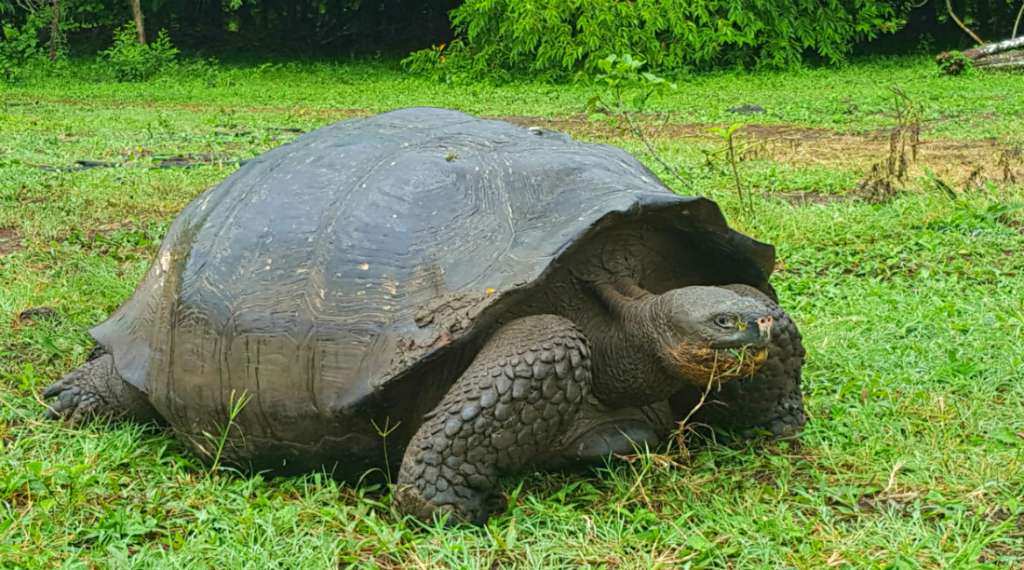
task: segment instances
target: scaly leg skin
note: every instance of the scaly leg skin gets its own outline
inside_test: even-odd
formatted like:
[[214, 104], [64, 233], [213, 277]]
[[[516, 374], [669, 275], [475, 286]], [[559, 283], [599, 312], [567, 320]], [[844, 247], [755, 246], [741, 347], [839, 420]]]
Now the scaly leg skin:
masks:
[[[747, 437], [767, 433], [774, 437], [787, 437], [795, 435], [801, 431], [806, 421], [800, 384], [805, 353], [800, 334], [793, 322], [780, 307], [760, 291], [746, 285], [731, 285], [726, 287], [740, 294], [756, 297], [770, 307], [774, 321], [767, 360], [752, 378], [725, 383], [720, 390], [711, 392], [702, 408], [695, 414], [694, 421], [728, 429]], [[680, 399], [673, 398], [674, 412], [682, 418], [688, 410], [682, 410]]]
[[589, 393], [591, 379], [589, 346], [585, 337], [570, 321], [552, 314], [520, 318], [502, 327], [488, 342], [434, 410], [429, 413], [407, 447], [399, 472], [396, 490], [396, 503], [400, 511], [429, 522], [436, 515], [449, 513], [449, 522], [469, 522], [481, 524], [494, 512], [504, 507], [498, 486], [498, 476], [517, 472], [542, 460], [570, 426]]
[[161, 422], [160, 416], [149, 402], [144, 393], [121, 378], [114, 366], [113, 357], [108, 354], [102, 354], [69, 373], [64, 378], [48, 387], [42, 394], [45, 399], [57, 398], [50, 404], [46, 414], [49, 419], [64, 419], [72, 425], [78, 425], [98, 417], [105, 417], [117, 420], [129, 420], [143, 422]]

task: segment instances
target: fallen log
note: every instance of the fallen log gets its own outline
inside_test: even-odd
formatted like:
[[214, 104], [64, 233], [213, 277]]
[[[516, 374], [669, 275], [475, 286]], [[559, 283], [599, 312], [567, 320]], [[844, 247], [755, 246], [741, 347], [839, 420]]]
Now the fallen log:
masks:
[[941, 53], [936, 57], [936, 61], [945, 74], [956, 75], [961, 73], [969, 66], [989, 69], [1024, 68], [1024, 36], [997, 42], [989, 43], [960, 52], [955, 51]]
[[977, 60], [993, 54], [999, 53], [1019, 48], [1024, 48], [1024, 36], [998, 42], [990, 43], [963, 51], [963, 55], [973, 60]]
[[977, 59], [973, 62], [976, 67], [991, 68], [1024, 67], [1024, 50], [1018, 50], [1009, 52], [999, 53]]

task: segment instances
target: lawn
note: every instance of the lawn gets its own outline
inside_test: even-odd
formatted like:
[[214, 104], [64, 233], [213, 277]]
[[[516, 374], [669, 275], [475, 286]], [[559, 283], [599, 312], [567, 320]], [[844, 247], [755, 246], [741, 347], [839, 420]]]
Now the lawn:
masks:
[[[662, 159], [686, 172], [686, 188], [638, 140], [609, 122], [588, 120], [582, 112], [596, 85], [448, 85], [410, 77], [386, 63], [191, 64], [146, 83], [116, 84], [91, 62], [28, 75], [20, 84], [0, 85], [0, 393], [0, 567], [323, 568], [354, 563], [371, 568], [495, 567], [676, 568], [1024, 568], [1024, 101], [1021, 74], [942, 77], [925, 57], [860, 61], [838, 69], [714, 74], [677, 78], [678, 89], [650, 101], [649, 141]], [[808, 352], [804, 383], [810, 423], [799, 441], [720, 444], [692, 441], [688, 453], [644, 455], [585, 474], [533, 474], [506, 480], [510, 508], [483, 528], [428, 528], [397, 516], [380, 488], [337, 483], [320, 474], [272, 480], [205, 468], [166, 432], [129, 425], [70, 428], [42, 419], [41, 389], [84, 360], [92, 345], [86, 332], [129, 297], [179, 208], [253, 156], [336, 120], [412, 105], [443, 106], [568, 131], [579, 138], [625, 146], [678, 191], [703, 194], [719, 201], [734, 226], [779, 248], [774, 284], [803, 333]], [[897, 123], [894, 87], [903, 91], [919, 116], [920, 142], [906, 152], [907, 174], [879, 193], [861, 182], [890, 155], [890, 133]], [[708, 130], [737, 122], [739, 188], [753, 195], [752, 210], [741, 204], [722, 136]], [[740, 116], [727, 109], [744, 104], [761, 105], [767, 113]]]

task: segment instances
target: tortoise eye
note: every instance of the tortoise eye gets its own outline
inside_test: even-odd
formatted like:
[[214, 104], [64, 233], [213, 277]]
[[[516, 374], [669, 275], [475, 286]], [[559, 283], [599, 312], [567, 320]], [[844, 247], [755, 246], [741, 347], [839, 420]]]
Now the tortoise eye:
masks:
[[731, 328], [735, 321], [731, 316], [722, 314], [715, 317], [714, 321], [716, 325], [722, 328]]

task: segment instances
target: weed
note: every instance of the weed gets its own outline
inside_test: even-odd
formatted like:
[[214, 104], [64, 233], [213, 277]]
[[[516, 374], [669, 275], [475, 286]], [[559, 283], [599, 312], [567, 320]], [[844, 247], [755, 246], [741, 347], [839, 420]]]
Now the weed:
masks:
[[381, 439], [384, 464], [385, 464], [384, 475], [388, 485], [391, 486], [392, 482], [391, 477], [392, 470], [387, 441], [389, 436], [401, 425], [400, 421], [396, 422], [392, 424], [390, 416], [385, 418], [384, 426], [379, 426], [375, 420], [371, 420], [373, 426], [377, 434]]
[[[656, 133], [650, 133], [641, 120], [650, 99], [657, 94], [676, 89], [676, 85], [659, 76], [643, 70], [646, 64], [644, 60], [635, 58], [628, 54], [622, 55], [612, 54], [596, 63], [600, 72], [596, 77], [596, 82], [604, 86], [605, 93], [592, 96], [586, 103], [587, 112], [593, 118], [609, 118], [620, 127], [624, 126], [628, 132], [644, 145], [650, 156], [660, 164], [681, 184], [683, 189], [690, 187], [685, 175], [676, 167], [670, 165], [654, 147], [652, 140]], [[667, 122], [668, 116], [664, 114], [659, 118], [662, 125]]]
[[[229, 406], [227, 422], [221, 429], [217, 436], [205, 432], [204, 435], [214, 446], [214, 452], [213, 452], [207, 474], [211, 475], [219, 470], [223, 453], [231, 431], [235, 424], [237, 418], [252, 397], [248, 394], [244, 393], [236, 399], [235, 391], [232, 390], [229, 400]], [[244, 434], [240, 433], [240, 437], [244, 438]]]
[[973, 70], [974, 62], [960, 51], [955, 50], [940, 53], [935, 59], [942, 73], [948, 75], [957, 75], [968, 74]]
[[907, 181], [908, 167], [912, 162], [916, 162], [920, 143], [921, 121], [921, 112], [913, 100], [900, 87], [890, 86], [893, 97], [893, 111], [895, 116], [896, 126], [891, 129], [889, 136], [888, 154], [883, 160], [873, 164], [869, 173], [859, 184], [858, 193], [870, 201], [876, 203], [891, 200], [899, 190], [900, 186]]
[[[738, 201], [744, 209], [748, 217], [754, 216], [754, 208], [753, 197], [749, 192], [745, 192], [740, 176], [738, 165], [739, 160], [735, 140], [735, 133], [745, 125], [742, 123], [734, 123], [727, 127], [714, 127], [709, 130], [720, 138], [724, 147], [725, 158], [730, 167], [736, 191]], [[710, 157], [708, 161], [710, 165]]]

